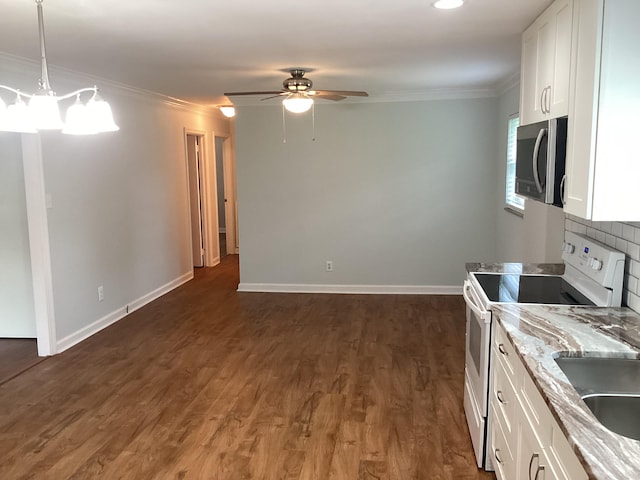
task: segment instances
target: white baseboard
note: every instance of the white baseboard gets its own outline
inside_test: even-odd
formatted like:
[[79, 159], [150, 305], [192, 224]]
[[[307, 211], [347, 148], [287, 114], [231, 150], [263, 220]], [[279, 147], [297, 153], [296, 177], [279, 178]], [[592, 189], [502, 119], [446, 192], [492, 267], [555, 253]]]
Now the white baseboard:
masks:
[[124, 306], [117, 309], [103, 317], [73, 333], [59, 340], [56, 345], [56, 353], [60, 353], [68, 349], [125, 317], [129, 314], [185, 283], [193, 278], [193, 271], [190, 271], [160, 287], [136, 299]]
[[409, 285], [333, 285], [311, 284], [277, 284], [255, 283], [240, 283], [238, 287], [238, 292], [262, 292], [285, 293], [325, 293], [348, 294], [409, 294], [432, 295], [462, 295], [462, 286], [455, 285], [451, 286]]

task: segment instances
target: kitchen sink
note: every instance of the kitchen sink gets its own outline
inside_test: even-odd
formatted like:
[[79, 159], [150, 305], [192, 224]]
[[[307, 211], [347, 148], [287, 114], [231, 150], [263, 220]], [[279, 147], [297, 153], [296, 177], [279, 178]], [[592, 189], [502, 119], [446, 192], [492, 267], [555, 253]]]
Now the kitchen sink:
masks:
[[555, 361], [581, 396], [592, 394], [635, 394], [640, 395], [640, 359], [605, 357], [558, 357]]
[[640, 440], [640, 359], [604, 357], [558, 357], [555, 361], [597, 419], [610, 430], [616, 433], [633, 439]]
[[597, 419], [607, 428], [616, 433], [636, 440], [640, 440], [640, 395], [587, 395], [582, 398]]

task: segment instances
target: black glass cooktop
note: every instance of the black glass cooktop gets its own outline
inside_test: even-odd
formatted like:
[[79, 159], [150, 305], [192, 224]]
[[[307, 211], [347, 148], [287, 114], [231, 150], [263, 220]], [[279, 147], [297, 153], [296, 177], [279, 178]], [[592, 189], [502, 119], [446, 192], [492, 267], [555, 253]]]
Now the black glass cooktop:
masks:
[[512, 303], [526, 303], [572, 305], [595, 305], [591, 301], [573, 287], [560, 276], [527, 275], [509, 274], [481, 274], [476, 273], [475, 276], [488, 298], [491, 302]]

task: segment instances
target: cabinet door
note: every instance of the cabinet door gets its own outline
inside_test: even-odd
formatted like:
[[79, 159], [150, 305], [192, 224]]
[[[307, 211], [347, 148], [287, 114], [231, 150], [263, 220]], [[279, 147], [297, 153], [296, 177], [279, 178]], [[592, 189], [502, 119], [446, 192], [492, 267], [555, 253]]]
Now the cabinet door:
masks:
[[536, 75], [538, 55], [538, 39], [537, 32], [533, 26], [524, 32], [522, 39], [521, 70], [520, 112], [520, 125], [527, 125], [536, 122], [541, 114], [539, 100], [536, 93], [536, 84], [537, 80]]
[[553, 469], [549, 464], [546, 453], [533, 434], [532, 426], [527, 421], [524, 416], [520, 425], [519, 436], [519, 448], [516, 467], [517, 471], [516, 479], [521, 480], [559, 480]]
[[552, 118], [562, 117], [568, 115], [569, 109], [569, 100], [572, 44], [573, 6], [573, 0], [564, 0], [553, 5], [553, 18], [551, 25], [554, 30], [553, 35], [554, 39], [553, 50], [553, 77], [550, 89], [544, 97], [544, 100], [548, 102], [548, 109]]
[[521, 89], [521, 103], [520, 120], [521, 126], [541, 121], [548, 117], [548, 95], [553, 77], [553, 50], [554, 46], [553, 36], [554, 32], [553, 17], [545, 13], [523, 33], [522, 44]]
[[601, 38], [601, 19], [603, 12], [603, 4], [596, 0], [584, 0], [574, 5], [576, 22], [573, 35], [576, 51], [572, 61], [570, 108], [571, 121], [569, 123], [567, 141], [565, 212], [590, 220], [592, 212], [593, 180], [595, 167], [595, 147], [597, 119], [597, 108], [599, 81]]
[[593, 221], [640, 221], [640, 191], [637, 180], [640, 175], [640, 157], [637, 146], [637, 118], [640, 107], [640, 98], [637, 93], [640, 82], [640, 56], [636, 53], [640, 41], [640, 3], [636, 0], [582, 0], [574, 5], [576, 26], [574, 36], [575, 53], [572, 65], [572, 90], [570, 94], [570, 118], [567, 145], [565, 212]]

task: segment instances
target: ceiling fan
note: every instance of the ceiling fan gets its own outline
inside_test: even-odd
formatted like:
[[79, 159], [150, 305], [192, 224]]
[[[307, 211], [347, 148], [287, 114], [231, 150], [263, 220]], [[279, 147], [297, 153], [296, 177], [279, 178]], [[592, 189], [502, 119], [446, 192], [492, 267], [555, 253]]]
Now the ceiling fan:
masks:
[[296, 68], [290, 70], [291, 77], [283, 81], [283, 89], [278, 91], [264, 91], [230, 92], [223, 95], [228, 96], [253, 95], [271, 95], [261, 100], [266, 100], [280, 97], [284, 97], [283, 104], [286, 109], [294, 113], [301, 113], [310, 109], [313, 103], [313, 98], [319, 98], [328, 100], [339, 101], [344, 99], [348, 96], [353, 96], [368, 97], [367, 92], [361, 91], [331, 90], [311, 90], [313, 83], [311, 80], [305, 77], [305, 70]]

